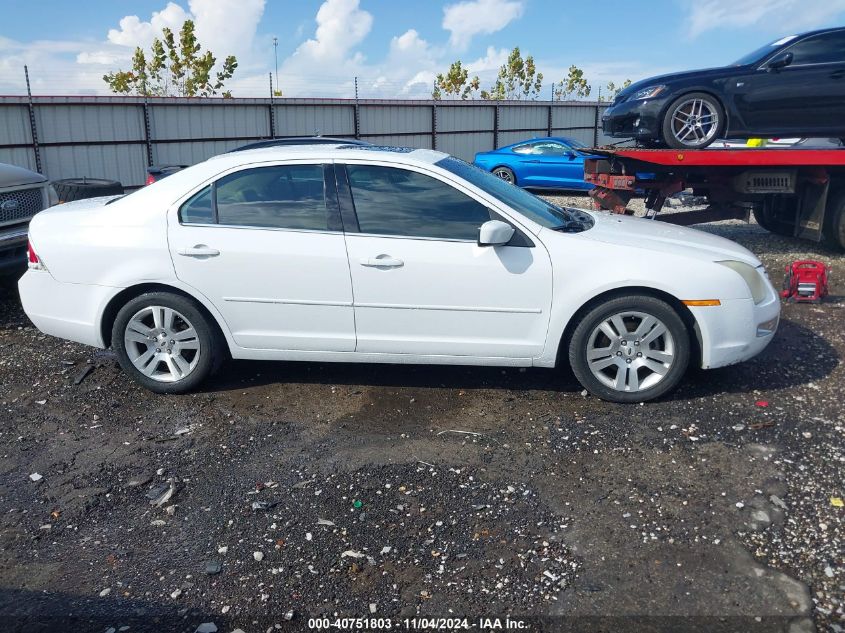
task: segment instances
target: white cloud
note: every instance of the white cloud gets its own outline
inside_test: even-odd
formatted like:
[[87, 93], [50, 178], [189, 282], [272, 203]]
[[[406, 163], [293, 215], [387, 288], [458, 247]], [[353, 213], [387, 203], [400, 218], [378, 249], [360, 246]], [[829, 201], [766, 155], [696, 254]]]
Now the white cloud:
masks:
[[394, 36], [391, 40], [390, 47], [391, 53], [409, 54], [425, 53], [429, 44], [420, 37], [418, 32], [414, 29], [410, 29], [400, 36]]
[[489, 45], [484, 56], [465, 64], [470, 73], [482, 75], [487, 74], [492, 70], [497, 75], [499, 70], [507, 61], [510, 51], [504, 48], [498, 49]]
[[811, 29], [825, 24], [845, 11], [845, 0], [689, 0], [686, 27], [687, 34], [693, 38], [707, 31], [719, 28], [739, 28], [764, 25], [766, 31], [781, 35]]
[[237, 57], [240, 68], [256, 63], [254, 47], [256, 32], [264, 12], [265, 0], [189, 0], [189, 8], [194, 17], [197, 37], [204, 47], [214, 52], [220, 62], [228, 55], [233, 54]]
[[522, 15], [524, 8], [522, 0], [467, 0], [444, 7], [442, 27], [451, 32], [450, 43], [455, 49], [460, 51], [466, 49], [475, 35], [482, 34], [491, 34], [501, 30], [511, 22]]
[[114, 44], [134, 48], [138, 46], [145, 48], [151, 44], [154, 38], [161, 36], [162, 29], [166, 27], [178, 31], [184, 21], [191, 18], [190, 14], [177, 4], [170, 1], [162, 11], [153, 12], [150, 21], [143, 21], [136, 15], [127, 15], [119, 21], [119, 29], [109, 29], [107, 36], [108, 41]]
[[326, 0], [320, 7], [316, 15], [317, 27], [314, 38], [309, 39], [299, 46], [293, 56], [323, 61], [334, 61], [343, 60], [347, 53], [367, 36], [371, 28], [373, 19], [371, 14], [359, 8], [359, 0]]
[[[138, 46], [147, 49], [155, 38], [161, 38], [163, 28], [169, 28], [177, 33], [186, 19], [194, 20], [197, 39], [205, 50], [211, 50], [221, 63], [226, 55], [235, 54], [241, 66], [251, 64], [254, 60], [254, 42], [256, 30], [264, 11], [265, 0], [188, 0], [189, 11], [170, 1], [164, 9], [153, 13], [149, 21], [142, 21], [137, 15], [128, 15], [120, 20], [118, 29], [109, 29], [107, 37], [109, 43], [133, 49]], [[107, 63], [105, 54], [79, 58], [80, 63]]]

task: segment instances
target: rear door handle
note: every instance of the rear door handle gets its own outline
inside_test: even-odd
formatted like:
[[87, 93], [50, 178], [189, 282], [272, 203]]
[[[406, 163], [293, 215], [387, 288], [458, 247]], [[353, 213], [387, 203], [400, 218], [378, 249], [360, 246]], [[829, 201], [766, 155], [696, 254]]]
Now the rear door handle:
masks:
[[359, 263], [363, 266], [371, 267], [392, 268], [404, 266], [404, 262], [400, 259], [394, 258], [388, 255], [380, 255], [376, 257], [366, 258], [362, 258]]
[[176, 251], [180, 255], [190, 257], [210, 257], [217, 256], [221, 253], [219, 250], [202, 245], [197, 245], [197, 246], [186, 248], [181, 248]]
[[834, 72], [830, 75], [830, 78], [835, 79], [839, 79], [845, 77], [845, 69], [841, 69]]

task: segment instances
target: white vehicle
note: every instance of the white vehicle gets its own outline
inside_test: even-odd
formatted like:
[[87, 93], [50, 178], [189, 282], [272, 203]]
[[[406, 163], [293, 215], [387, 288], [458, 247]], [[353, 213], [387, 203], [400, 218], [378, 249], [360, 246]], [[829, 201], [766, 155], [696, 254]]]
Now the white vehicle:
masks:
[[654, 221], [557, 207], [447, 154], [429, 150], [322, 145], [257, 149], [218, 156], [123, 197], [86, 200], [54, 207], [35, 216], [30, 229], [30, 266], [19, 285], [24, 310], [42, 332], [97, 347], [113, 347], [124, 370], [153, 392], [182, 393], [199, 385], [226, 356], [241, 359], [555, 367], [569, 362], [582, 385], [596, 396], [619, 402], [646, 401], [675, 388], [691, 359], [705, 368], [722, 367], [754, 357], [772, 340], [781, 306], [760, 262], [751, 252], [723, 238]]

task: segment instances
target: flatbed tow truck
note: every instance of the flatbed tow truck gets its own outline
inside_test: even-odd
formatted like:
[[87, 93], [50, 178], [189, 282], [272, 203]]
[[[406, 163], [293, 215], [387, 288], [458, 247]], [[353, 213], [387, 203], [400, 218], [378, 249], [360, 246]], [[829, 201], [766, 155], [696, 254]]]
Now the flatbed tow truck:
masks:
[[[845, 249], [845, 148], [819, 149], [712, 149], [690, 150], [626, 148], [600, 148], [588, 150], [592, 157], [585, 159], [584, 179], [596, 187], [589, 193], [598, 207], [616, 213], [630, 213], [626, 206], [632, 197], [644, 194], [648, 217], [676, 224], [687, 225], [729, 219], [749, 219], [752, 214], [758, 224], [773, 233], [822, 242], [837, 249]], [[697, 195], [706, 197], [709, 206], [702, 210], [659, 215], [667, 197], [689, 188]]]

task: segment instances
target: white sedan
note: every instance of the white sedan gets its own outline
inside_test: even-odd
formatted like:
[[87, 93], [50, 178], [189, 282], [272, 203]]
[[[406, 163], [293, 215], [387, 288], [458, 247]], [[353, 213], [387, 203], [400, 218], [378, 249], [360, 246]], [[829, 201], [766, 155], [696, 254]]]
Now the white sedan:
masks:
[[583, 386], [598, 397], [619, 402], [641, 402], [674, 389], [691, 361], [705, 368], [722, 367], [754, 357], [771, 341], [779, 320], [780, 301], [757, 257], [729, 240], [660, 222], [557, 207], [447, 154], [429, 150], [324, 145], [266, 148], [220, 155], [126, 196], [73, 202], [43, 211], [30, 224], [29, 269], [19, 283], [24, 309], [35, 325], [47, 334], [101, 348], [111, 346], [125, 372], [156, 393], [179, 393], [195, 388], [227, 357], [241, 359], [555, 367], [568, 363]]

